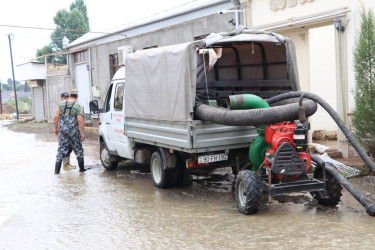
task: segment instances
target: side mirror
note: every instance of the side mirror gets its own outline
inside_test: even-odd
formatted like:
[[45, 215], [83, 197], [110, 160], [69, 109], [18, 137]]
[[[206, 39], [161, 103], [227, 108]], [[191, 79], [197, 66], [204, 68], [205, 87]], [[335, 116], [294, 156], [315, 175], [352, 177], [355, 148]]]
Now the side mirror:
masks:
[[96, 100], [91, 101], [89, 103], [90, 113], [96, 114], [100, 113], [99, 107], [98, 105], [98, 101]]

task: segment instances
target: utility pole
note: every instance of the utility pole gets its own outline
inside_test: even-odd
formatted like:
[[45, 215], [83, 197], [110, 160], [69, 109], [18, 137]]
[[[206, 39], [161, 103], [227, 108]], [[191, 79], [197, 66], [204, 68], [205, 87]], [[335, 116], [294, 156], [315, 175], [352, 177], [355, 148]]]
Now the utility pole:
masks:
[[13, 38], [14, 37], [13, 34], [8, 34], [9, 45], [10, 51], [11, 62], [12, 70], [13, 82], [15, 98], [16, 112], [17, 116], [17, 120], [19, 120], [18, 106], [17, 99], [16, 86], [14, 72], [13, 59], [12, 52], [11, 41]]

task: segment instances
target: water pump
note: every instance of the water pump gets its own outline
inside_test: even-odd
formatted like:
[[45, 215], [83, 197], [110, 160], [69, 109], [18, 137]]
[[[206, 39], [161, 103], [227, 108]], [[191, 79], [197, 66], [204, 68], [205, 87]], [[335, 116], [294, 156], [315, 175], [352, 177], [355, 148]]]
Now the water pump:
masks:
[[297, 179], [301, 175], [309, 171], [311, 167], [311, 158], [308, 151], [307, 130], [303, 124], [297, 124], [294, 122], [277, 124], [266, 126], [265, 131], [265, 142], [272, 146], [265, 152], [264, 166], [271, 169], [276, 178], [281, 180], [285, 177]]

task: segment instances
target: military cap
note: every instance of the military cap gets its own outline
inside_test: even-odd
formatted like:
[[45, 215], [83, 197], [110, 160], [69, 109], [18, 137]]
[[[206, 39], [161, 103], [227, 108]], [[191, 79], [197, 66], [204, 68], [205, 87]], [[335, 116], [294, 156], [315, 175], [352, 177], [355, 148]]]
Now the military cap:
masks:
[[62, 94], [61, 92], [61, 98], [69, 97], [69, 94], [67, 92], [63, 92]]
[[78, 90], [76, 89], [72, 89], [70, 92], [71, 95], [78, 95]]

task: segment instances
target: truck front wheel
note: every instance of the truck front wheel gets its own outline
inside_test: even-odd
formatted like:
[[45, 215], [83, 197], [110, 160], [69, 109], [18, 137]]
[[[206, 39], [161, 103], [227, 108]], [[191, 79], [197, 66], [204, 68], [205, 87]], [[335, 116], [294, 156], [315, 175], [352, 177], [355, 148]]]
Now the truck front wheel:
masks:
[[166, 164], [163, 160], [160, 152], [159, 151], [155, 151], [152, 155], [150, 164], [150, 168], [153, 181], [156, 187], [161, 188], [167, 188], [172, 186], [173, 185], [174, 177], [174, 170], [176, 169], [167, 169], [165, 165]]
[[101, 142], [100, 147], [100, 157], [103, 167], [108, 170], [113, 170], [117, 168], [118, 164], [118, 162], [117, 161], [113, 161], [110, 156], [108, 152], [108, 150], [106, 144], [103, 142]]

